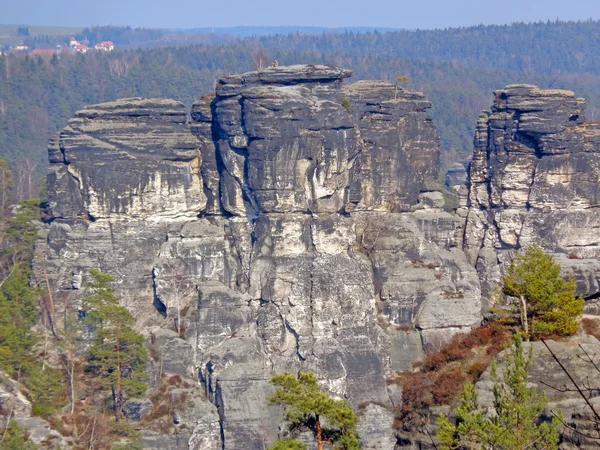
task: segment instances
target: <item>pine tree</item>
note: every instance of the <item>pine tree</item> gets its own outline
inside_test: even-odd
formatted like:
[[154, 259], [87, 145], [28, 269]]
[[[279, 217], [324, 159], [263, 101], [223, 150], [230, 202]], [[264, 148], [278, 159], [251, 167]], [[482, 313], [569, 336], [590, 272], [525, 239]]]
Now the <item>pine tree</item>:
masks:
[[8, 429], [5, 430], [0, 443], [0, 450], [35, 450], [39, 449], [39, 446], [28, 440], [24, 432], [16, 422], [12, 421], [9, 425]]
[[576, 297], [576, 282], [572, 276], [567, 282], [560, 277], [561, 266], [555, 262], [553, 257], [544, 253], [538, 245], [533, 245], [523, 254], [516, 255], [508, 271], [508, 275], [504, 280], [504, 293], [517, 299], [524, 334], [527, 341], [530, 337], [537, 338], [554, 334], [561, 335], [572, 335], [577, 331], [585, 303], [582, 297]]
[[4, 215], [5, 208], [9, 206], [13, 185], [12, 173], [8, 165], [7, 161], [2, 159], [0, 162], [0, 207], [1, 215]]
[[307, 450], [307, 446], [301, 442], [296, 440], [290, 439], [283, 440], [278, 440], [276, 444], [268, 450]]
[[0, 288], [4, 283], [17, 268], [28, 271], [30, 270], [30, 264], [33, 257], [34, 247], [35, 242], [38, 238], [38, 227], [35, 222], [40, 220], [40, 203], [38, 199], [21, 201], [14, 217], [0, 221]]
[[119, 300], [110, 284], [114, 279], [109, 275], [103, 273], [96, 269], [90, 269], [92, 282], [87, 285], [86, 290], [92, 293], [84, 299], [84, 307], [86, 311], [86, 323], [94, 329], [93, 343], [88, 350], [89, 369], [97, 376], [102, 386], [112, 390], [114, 408], [117, 421], [123, 416], [123, 407], [125, 395], [136, 396], [142, 395], [147, 389], [144, 370], [149, 354], [144, 346], [145, 338], [132, 328], [135, 323], [135, 319], [124, 306], [119, 305]]
[[[290, 373], [278, 374], [271, 379], [271, 383], [275, 385], [278, 390], [269, 399], [271, 405], [280, 405], [285, 408], [286, 418], [295, 429], [307, 429], [312, 431], [317, 441], [318, 450], [323, 450], [325, 444], [344, 450], [359, 450], [360, 444], [356, 428], [358, 420], [356, 415], [346, 401], [332, 399], [328, 394], [321, 392], [316, 376], [310, 372], [304, 372], [297, 375]], [[273, 449], [283, 449], [300, 450], [302, 444], [297, 441], [279, 441]]]
[[37, 238], [37, 228], [32, 222], [39, 217], [39, 203], [28, 201], [21, 204], [15, 216], [2, 222], [3, 227], [0, 233], [2, 248], [0, 248], [0, 368], [19, 380], [25, 364], [29, 361], [29, 357], [36, 342], [36, 337], [31, 330], [38, 316], [38, 306], [41, 290], [30, 286], [31, 264], [34, 243]]
[[505, 368], [501, 382], [495, 362], [492, 367], [492, 375], [494, 382], [493, 392], [494, 396], [493, 414], [487, 415], [481, 411], [474, 385], [468, 384], [465, 388], [460, 407], [456, 411], [456, 419], [454, 424], [443, 414], [438, 420], [440, 427], [438, 437], [445, 450], [463, 449], [530, 450], [541, 449], [550, 450], [558, 448], [559, 437], [558, 430], [558, 419], [554, 418], [550, 424], [542, 418], [547, 402], [544, 392], [538, 393], [536, 388], [527, 386], [528, 372], [532, 362], [532, 350], [526, 357], [521, 334], [516, 334], [514, 338], [514, 347], [507, 351]]

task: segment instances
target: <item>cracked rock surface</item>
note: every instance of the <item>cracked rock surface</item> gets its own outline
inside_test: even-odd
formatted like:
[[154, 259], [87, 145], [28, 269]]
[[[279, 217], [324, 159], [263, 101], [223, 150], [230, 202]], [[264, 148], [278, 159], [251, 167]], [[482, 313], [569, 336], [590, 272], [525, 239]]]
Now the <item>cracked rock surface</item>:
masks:
[[367, 448], [394, 448], [391, 409], [398, 393], [387, 392], [385, 380], [395, 370], [408, 370], [428, 350], [479, 323], [486, 306], [486, 295], [500, 279], [504, 263], [518, 247], [539, 241], [550, 251], [562, 253], [586, 293], [597, 292], [597, 181], [598, 127], [583, 122], [583, 102], [567, 91], [543, 91], [531, 86], [510, 86], [496, 94], [494, 109], [480, 118], [470, 176], [469, 204], [464, 196], [456, 215], [443, 210], [444, 198], [435, 179], [439, 171], [439, 143], [424, 96], [378, 81], [345, 82], [352, 72], [330, 66], [276, 67], [220, 79], [214, 95], [201, 98], [192, 108], [189, 120], [182, 104], [171, 100], [127, 99], [84, 108], [50, 144], [48, 186], [53, 219], [38, 246], [35, 273], [42, 280], [44, 263], [58, 304], [79, 305], [90, 268], [97, 267], [116, 278], [115, 290], [155, 345], [158, 358], [151, 367], [156, 381], [161, 372], [186, 378], [193, 388], [170, 394], [182, 404], [174, 416], [175, 434], [143, 432], [146, 447], [260, 449], [274, 444], [281, 430], [282, 409], [268, 405], [271, 375], [285, 371], [314, 371], [328, 392], [357, 406], [366, 405], [360, 424]]
[[592, 297], [597, 293], [600, 250], [600, 205], [600, 124], [585, 122], [585, 100], [576, 98], [574, 92], [561, 90], [543, 90], [531, 85], [511, 85], [496, 92], [492, 111], [482, 113], [478, 121], [475, 137], [475, 148], [470, 169], [470, 206], [466, 225], [464, 247], [469, 262], [478, 268], [484, 294], [488, 294], [499, 281], [516, 250], [537, 243], [547, 251], [555, 254], [563, 267], [564, 275], [574, 274], [578, 282], [578, 291], [586, 297]]

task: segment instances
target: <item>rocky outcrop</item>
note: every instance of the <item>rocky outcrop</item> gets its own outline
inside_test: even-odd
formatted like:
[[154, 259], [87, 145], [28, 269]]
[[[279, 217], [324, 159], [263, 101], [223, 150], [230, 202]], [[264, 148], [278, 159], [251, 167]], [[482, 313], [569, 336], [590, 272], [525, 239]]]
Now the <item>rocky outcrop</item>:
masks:
[[[480, 312], [477, 278], [456, 246], [456, 222], [436, 201], [434, 178], [438, 164], [438, 138], [427, 111], [430, 105], [421, 95], [401, 90], [386, 82], [362, 82], [348, 86], [342, 81], [350, 73], [336, 68], [307, 66], [275, 69], [221, 79], [214, 100], [203, 99], [193, 107], [194, 133], [201, 139], [203, 155], [217, 153], [215, 166], [220, 175], [218, 190], [213, 180], [203, 182], [214, 193], [219, 192], [220, 204], [228, 223], [237, 225], [235, 250], [247, 272], [234, 287], [218, 279], [216, 284], [200, 286], [199, 333], [200, 373], [210, 396], [222, 412], [225, 442], [235, 448], [243, 442], [270, 443], [277, 432], [273, 419], [280, 411], [262, 408], [271, 389], [267, 382], [273, 372], [288, 370], [313, 370], [332, 394], [349, 399], [354, 405], [367, 401], [389, 402], [383, 381], [392, 368], [406, 368], [423, 353], [423, 345], [436, 340], [440, 327], [445, 334], [476, 323]], [[450, 315], [435, 314], [435, 303], [461, 305]], [[250, 222], [250, 232], [241, 228]]]
[[[37, 275], [46, 265], [58, 307], [79, 305], [90, 268], [97, 267], [115, 277], [115, 289], [149, 337], [155, 359], [151, 367], [157, 389], [161, 371], [202, 385], [180, 393], [187, 406], [175, 416], [171, 434], [143, 433], [145, 447], [189, 445], [193, 448], [261, 449], [277, 440], [282, 411], [268, 405], [271, 375], [284, 371], [313, 370], [331, 395], [349, 400], [352, 405], [367, 404], [361, 426], [372, 447], [392, 446], [391, 415], [382, 405], [391, 405], [385, 379], [394, 370], [409, 369], [425, 350], [478, 323], [481, 316], [480, 283], [475, 270], [461, 249], [462, 219], [443, 210], [446, 201], [435, 180], [439, 170], [439, 140], [428, 111], [431, 105], [423, 96], [384, 82], [344, 83], [350, 72], [330, 66], [277, 67], [220, 79], [214, 96], [204, 97], [193, 106], [189, 123], [182, 104], [168, 100], [130, 99], [89, 107], [78, 113], [50, 145], [49, 195], [53, 217], [46, 239], [38, 245]], [[373, 423], [384, 420], [387, 430], [376, 430]], [[134, 416], [143, 409], [132, 404]]]
[[68, 125], [51, 143], [49, 150], [50, 170], [48, 176], [50, 206], [54, 219], [48, 236], [46, 254], [48, 270], [56, 290], [73, 296], [73, 302], [79, 297], [82, 279], [90, 268], [97, 267], [113, 275], [119, 281], [119, 292], [123, 302], [140, 318], [152, 320], [154, 316], [147, 307], [147, 300], [154, 298], [152, 269], [157, 252], [169, 231], [198, 216], [206, 207], [207, 202], [200, 175], [202, 160], [198, 141], [189, 132], [184, 104], [169, 100], [128, 99], [90, 107], [78, 112]]
[[545, 250], [556, 254], [566, 275], [573, 273], [578, 281], [579, 292], [588, 297], [594, 297], [599, 291], [598, 273], [600, 252], [599, 231], [600, 224], [599, 197], [600, 125], [585, 122], [585, 102], [569, 91], [544, 90], [528, 85], [512, 85], [496, 92], [492, 112], [483, 112], [479, 119], [475, 136], [475, 148], [470, 169], [469, 211], [465, 232], [464, 249], [470, 263], [476, 266], [481, 279], [483, 292], [487, 295], [500, 280], [515, 251], [535, 243], [540, 244]]
[[[271, 375], [282, 371], [314, 370], [327, 392], [363, 408], [359, 427], [365, 448], [394, 448], [391, 407], [399, 403], [399, 393], [386, 388], [385, 380], [394, 370], [408, 370], [428, 350], [478, 323], [514, 252], [535, 242], [556, 254], [566, 273], [576, 275], [580, 292], [593, 299], [600, 291], [598, 273], [600, 255], [598, 201], [600, 126], [584, 122], [584, 102], [568, 91], [549, 91], [519, 84], [497, 91], [493, 108], [480, 116], [466, 190], [462, 166], [453, 167], [446, 181], [456, 193], [456, 210], [448, 213], [448, 195], [435, 180], [439, 171], [439, 141], [429, 113], [430, 104], [423, 96], [384, 82], [345, 83], [351, 72], [334, 67], [309, 65], [272, 68], [224, 78], [217, 83], [215, 95], [202, 97], [192, 108], [189, 121], [183, 104], [171, 100], [127, 99], [88, 107], [77, 114], [50, 144], [48, 186], [52, 220], [38, 246], [34, 273], [42, 281], [48, 273], [58, 310], [80, 305], [89, 268], [97, 267], [115, 278], [116, 291], [149, 339], [153, 360], [149, 367], [154, 391], [159, 389], [162, 373], [184, 379], [187, 387], [169, 391], [173, 423], [168, 433], [145, 430], [141, 439], [145, 448], [264, 448], [277, 440], [283, 411], [268, 404]], [[146, 400], [130, 403], [130, 420], [145, 421], [154, 408]]]

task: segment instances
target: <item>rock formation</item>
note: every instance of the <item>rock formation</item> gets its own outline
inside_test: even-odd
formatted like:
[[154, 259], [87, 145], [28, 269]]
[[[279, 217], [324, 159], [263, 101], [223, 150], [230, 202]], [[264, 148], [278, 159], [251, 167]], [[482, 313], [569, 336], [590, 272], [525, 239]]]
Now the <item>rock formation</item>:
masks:
[[[170, 100], [128, 99], [88, 107], [78, 113], [48, 147], [51, 165], [48, 182], [52, 219], [45, 240], [38, 245], [36, 272], [47, 269], [59, 308], [79, 306], [90, 268], [97, 267], [116, 278], [116, 291], [157, 350], [150, 368], [153, 388], [158, 388], [161, 372], [178, 375], [188, 383], [169, 394], [186, 400], [174, 414], [174, 431], [168, 435], [145, 431], [142, 442], [146, 448], [261, 449], [277, 440], [282, 411], [266, 405], [274, 372], [312, 370], [331, 394], [363, 408], [361, 427], [365, 448], [393, 448], [392, 417], [382, 405], [394, 403], [397, 392], [387, 392], [385, 380], [395, 370], [409, 370], [427, 349], [480, 322], [489, 294], [515, 250], [535, 241], [564, 256], [587, 296], [599, 291], [594, 272], [600, 252], [597, 236], [599, 127], [583, 123], [583, 102], [567, 91], [543, 91], [531, 86], [510, 86], [498, 92], [492, 112], [480, 116], [467, 200], [458, 167], [452, 177], [462, 198], [456, 214], [444, 210], [447, 198], [435, 180], [439, 171], [439, 144], [425, 97], [384, 82], [343, 82], [352, 73], [335, 67], [310, 65], [271, 68], [219, 80], [215, 95], [201, 98], [192, 108], [189, 122], [183, 104]], [[151, 411], [150, 404], [130, 404], [132, 421]]]
[[[159, 348], [161, 371], [201, 381], [207, 399], [218, 412], [221, 443], [215, 443], [212, 419], [195, 425], [189, 414], [182, 414], [190, 442], [210, 442], [228, 449], [259, 448], [275, 442], [282, 411], [267, 404], [270, 376], [279, 371], [313, 370], [330, 393], [353, 403], [389, 403], [385, 380], [392, 370], [409, 368], [427, 346], [436, 346], [447, 334], [478, 324], [481, 308], [478, 276], [460, 249], [460, 220], [442, 209], [445, 201], [434, 179], [439, 171], [439, 139], [428, 112], [431, 105], [423, 96], [384, 82], [343, 83], [351, 72], [333, 67], [311, 65], [273, 68], [219, 80], [215, 97], [205, 97], [193, 106], [189, 125], [182, 104], [168, 100], [130, 99], [88, 107], [76, 115], [50, 145], [49, 193], [53, 219], [45, 242], [39, 244], [38, 259], [43, 257], [58, 297], [77, 305], [90, 268], [97, 267], [115, 277], [118, 294]], [[373, 419], [388, 414], [370, 406], [364, 415]], [[374, 442], [394, 440], [373, 430]], [[147, 446], [164, 445], [148, 435]], [[180, 449], [181, 435], [169, 445]], [[214, 417], [209, 411], [198, 416]]]
[[483, 112], [479, 119], [475, 136], [475, 148], [470, 170], [470, 207], [466, 226], [464, 248], [470, 263], [476, 266], [480, 275], [483, 293], [488, 295], [498, 282], [516, 250], [538, 242], [546, 251], [555, 253], [567, 276], [570, 272], [576, 276], [580, 293], [593, 299], [599, 292], [600, 224], [599, 200], [600, 196], [600, 125], [585, 122], [585, 100], [576, 98], [572, 91], [544, 90], [528, 85], [512, 85], [496, 92], [492, 112]]

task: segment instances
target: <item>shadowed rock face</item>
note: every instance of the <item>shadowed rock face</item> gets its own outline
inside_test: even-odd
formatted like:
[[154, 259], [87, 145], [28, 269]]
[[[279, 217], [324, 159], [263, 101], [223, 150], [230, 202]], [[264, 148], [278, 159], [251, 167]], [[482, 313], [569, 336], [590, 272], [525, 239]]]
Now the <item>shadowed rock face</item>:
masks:
[[481, 278], [484, 293], [488, 293], [500, 279], [516, 250], [538, 242], [546, 251], [556, 253], [566, 275], [572, 273], [576, 276], [580, 292], [585, 296], [594, 296], [598, 291], [598, 259], [600, 255], [600, 212], [598, 208], [600, 197], [600, 125], [585, 122], [585, 102], [570, 91], [544, 90], [528, 85], [511, 85], [495, 93], [495, 100], [491, 112], [483, 112], [479, 119], [475, 136], [475, 149], [470, 169], [470, 208], [466, 226], [464, 248], [470, 263], [476, 265]]
[[[439, 169], [438, 137], [428, 112], [431, 105], [423, 96], [384, 82], [364, 81], [346, 85], [349, 71], [327, 66], [289, 66], [220, 79], [214, 96], [203, 97], [192, 108], [189, 122], [183, 104], [171, 100], [127, 99], [89, 107], [78, 113], [50, 143], [48, 186], [53, 220], [37, 247], [36, 276], [41, 281], [46, 267], [59, 309], [80, 304], [89, 269], [95, 266], [114, 277], [117, 292], [155, 345], [159, 360], [150, 369], [156, 381], [160, 370], [201, 382], [202, 388], [185, 388], [172, 394], [189, 399], [174, 416], [175, 433], [164, 435], [145, 431], [142, 441], [147, 448], [264, 448], [277, 440], [282, 411], [266, 404], [273, 387], [267, 382], [275, 372], [313, 370], [329, 392], [354, 404], [373, 402], [363, 412], [361, 427], [365, 448], [393, 448], [392, 417], [377, 403], [391, 404], [384, 380], [394, 370], [409, 370], [425, 351], [480, 322], [484, 300], [498, 283], [515, 250], [535, 242], [557, 255], [566, 273], [574, 273], [585, 296], [600, 292], [598, 276], [600, 126], [584, 123], [584, 102], [568, 91], [545, 91], [532, 86], [514, 85], [497, 92], [493, 108], [479, 118], [469, 177], [469, 199], [463, 196], [456, 215], [443, 211], [444, 199], [435, 182]], [[463, 170], [459, 167], [454, 178], [460, 187]]]

